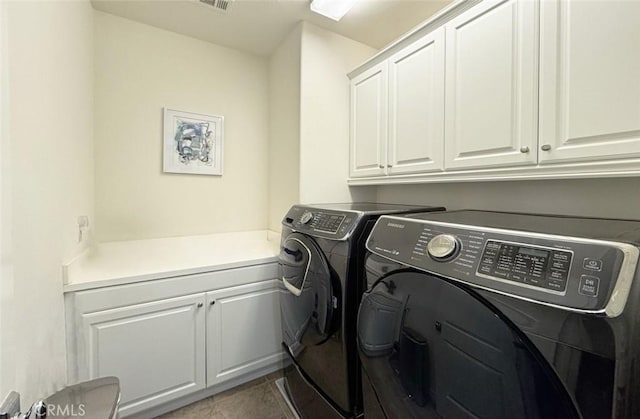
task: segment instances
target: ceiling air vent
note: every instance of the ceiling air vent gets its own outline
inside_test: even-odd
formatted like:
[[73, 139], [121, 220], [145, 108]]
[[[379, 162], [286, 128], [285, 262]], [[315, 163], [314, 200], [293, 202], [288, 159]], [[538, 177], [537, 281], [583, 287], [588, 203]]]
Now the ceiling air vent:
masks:
[[231, 4], [232, 0], [200, 0], [200, 2], [210, 6], [217, 10], [221, 12], [228, 12]]

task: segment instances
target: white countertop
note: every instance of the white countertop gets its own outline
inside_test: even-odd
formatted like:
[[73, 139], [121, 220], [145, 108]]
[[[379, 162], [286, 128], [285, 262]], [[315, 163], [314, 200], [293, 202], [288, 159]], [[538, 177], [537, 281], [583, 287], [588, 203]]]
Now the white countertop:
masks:
[[265, 230], [255, 231], [153, 239], [102, 243], [94, 246], [63, 268], [64, 292], [68, 292], [199, 273], [276, 262], [279, 251], [280, 236], [276, 233]]

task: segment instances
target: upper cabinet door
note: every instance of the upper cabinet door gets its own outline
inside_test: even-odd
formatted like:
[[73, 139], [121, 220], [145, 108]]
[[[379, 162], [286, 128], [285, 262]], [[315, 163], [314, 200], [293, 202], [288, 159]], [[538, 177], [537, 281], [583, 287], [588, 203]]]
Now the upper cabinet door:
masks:
[[444, 28], [440, 28], [389, 58], [389, 117], [388, 174], [419, 172], [438, 171], [443, 170], [444, 148], [444, 95], [445, 33]]
[[484, 168], [533, 164], [537, 162], [537, 50], [538, 3], [530, 0], [489, 0], [483, 2], [450, 21], [446, 26], [446, 84], [445, 169]]
[[386, 171], [387, 153], [387, 102], [388, 98], [387, 85], [387, 63], [386, 61], [375, 66], [351, 80], [351, 106], [350, 137], [351, 141], [350, 160], [350, 177], [362, 177], [384, 175]]
[[544, 147], [539, 153], [541, 162], [583, 161], [640, 157], [640, 54], [638, 50], [640, 43], [640, 2], [623, 0], [573, 1], [545, 0], [541, 6], [540, 146]]

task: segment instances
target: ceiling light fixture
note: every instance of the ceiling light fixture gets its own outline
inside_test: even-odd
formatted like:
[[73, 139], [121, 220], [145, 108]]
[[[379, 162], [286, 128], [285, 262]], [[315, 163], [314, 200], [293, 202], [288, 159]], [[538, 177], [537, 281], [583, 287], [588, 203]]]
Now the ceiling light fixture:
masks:
[[310, 7], [311, 11], [332, 19], [338, 22], [353, 6], [357, 0], [312, 0]]

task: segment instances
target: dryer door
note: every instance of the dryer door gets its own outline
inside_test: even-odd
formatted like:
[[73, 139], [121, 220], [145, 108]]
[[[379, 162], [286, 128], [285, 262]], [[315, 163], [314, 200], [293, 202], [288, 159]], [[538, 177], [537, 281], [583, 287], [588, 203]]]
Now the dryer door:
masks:
[[283, 240], [279, 260], [283, 283], [288, 292], [284, 294], [281, 302], [284, 342], [295, 356], [300, 350], [302, 343], [315, 345], [321, 343], [329, 337], [334, 329], [334, 312], [337, 308], [337, 298], [335, 298], [331, 273], [324, 255], [313, 239], [299, 233], [292, 233]]
[[363, 369], [363, 388], [366, 417], [429, 418], [579, 418], [573, 401], [552, 368], [526, 336], [515, 325], [490, 303], [470, 288], [424, 273], [405, 271], [394, 273], [378, 281], [364, 296], [359, 309], [358, 326], [358, 340]]

